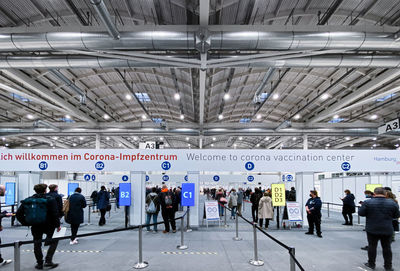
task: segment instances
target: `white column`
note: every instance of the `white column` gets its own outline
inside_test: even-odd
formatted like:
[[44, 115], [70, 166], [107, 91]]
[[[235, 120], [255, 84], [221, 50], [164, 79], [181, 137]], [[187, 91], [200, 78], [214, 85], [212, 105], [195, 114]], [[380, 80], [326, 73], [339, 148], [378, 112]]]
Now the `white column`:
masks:
[[40, 182], [40, 174], [28, 173], [23, 172], [25, 173], [18, 173], [17, 176], [18, 176], [17, 183], [16, 192], [17, 190], [17, 200], [20, 201], [36, 193], [34, 191], [33, 189], [34, 185], [39, 184]]
[[131, 196], [130, 219], [130, 226], [144, 224], [145, 220], [145, 179], [146, 173], [143, 171], [130, 171], [131, 192]]
[[199, 175], [200, 175], [199, 171], [194, 171], [190, 172], [187, 172], [188, 178], [188, 182], [190, 183], [194, 183], [195, 185], [195, 192], [194, 190], [195, 198], [195, 206], [191, 207], [190, 208], [190, 226], [195, 228], [200, 226], [199, 225], [199, 216], [201, 212], [202, 208], [199, 204], [200, 190], [200, 180]]
[[308, 150], [308, 135], [303, 135], [303, 150]]
[[95, 148], [98, 150], [99, 148], [100, 150], [100, 145], [101, 147], [100, 142], [100, 134], [96, 134]]
[[305, 208], [305, 204], [309, 198], [310, 190], [314, 190], [314, 174], [310, 172], [304, 173], [306, 172], [302, 172], [300, 173], [296, 173], [296, 201], [300, 204], [300, 208], [302, 211], [303, 221], [303, 225], [308, 226], [307, 215]]

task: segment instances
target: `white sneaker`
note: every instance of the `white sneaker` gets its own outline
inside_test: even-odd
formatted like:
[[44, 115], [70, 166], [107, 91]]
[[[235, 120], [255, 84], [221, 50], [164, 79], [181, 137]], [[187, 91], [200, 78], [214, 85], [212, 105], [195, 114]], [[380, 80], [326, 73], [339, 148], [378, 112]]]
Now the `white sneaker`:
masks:
[[0, 264], [1, 266], [6, 265], [12, 263], [12, 260], [11, 259], [5, 260], [7, 259], [3, 259], [2, 263], [1, 261]]
[[74, 245], [79, 243], [78, 242], [75, 238], [73, 241], [70, 241], [70, 245]]

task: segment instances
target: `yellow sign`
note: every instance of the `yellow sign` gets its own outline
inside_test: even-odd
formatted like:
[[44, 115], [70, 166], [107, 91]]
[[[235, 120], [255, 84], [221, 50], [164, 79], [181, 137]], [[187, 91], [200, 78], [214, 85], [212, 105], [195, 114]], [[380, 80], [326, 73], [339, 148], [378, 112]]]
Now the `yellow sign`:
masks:
[[272, 200], [273, 206], [284, 206], [286, 205], [285, 190], [285, 184], [272, 184], [271, 188], [272, 190]]
[[382, 184], [366, 184], [366, 190], [370, 190], [368, 191], [374, 192], [374, 189], [378, 187], [382, 187]]

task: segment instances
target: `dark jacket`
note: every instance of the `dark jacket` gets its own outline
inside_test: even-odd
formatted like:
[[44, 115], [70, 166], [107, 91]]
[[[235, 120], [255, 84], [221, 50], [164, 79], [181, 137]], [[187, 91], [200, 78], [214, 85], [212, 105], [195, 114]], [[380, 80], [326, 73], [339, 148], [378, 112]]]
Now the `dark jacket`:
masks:
[[345, 196], [342, 201], [343, 201], [343, 212], [348, 213], [354, 213], [355, 211], [355, 196], [353, 194], [349, 194]]
[[57, 191], [55, 191], [47, 193], [47, 196], [54, 198], [57, 204], [57, 207], [59, 215], [60, 218], [64, 216], [63, 209], [63, 203], [61, 195], [59, 195]]
[[98, 199], [97, 205], [98, 209], [106, 209], [109, 204], [110, 195], [109, 194], [107, 191], [100, 190], [98, 193], [97, 197]]
[[160, 200], [159, 196], [155, 193], [152, 192], [148, 194], [146, 198], [146, 204], [148, 207], [153, 199], [153, 201], [156, 207], [156, 214], [158, 214], [160, 210]]
[[260, 199], [262, 198], [262, 194], [258, 192], [253, 192], [255, 193], [252, 193], [250, 197], [250, 201], [254, 207], [258, 207]]
[[83, 208], [87, 207], [86, 201], [84, 196], [79, 193], [76, 192], [70, 196], [69, 199], [69, 210], [67, 214], [65, 219], [67, 223], [72, 224], [76, 224], [74, 225], [80, 224], [84, 222], [84, 215]]
[[[168, 208], [174, 208], [175, 205], [176, 207], [176, 198], [174, 193], [169, 191], [165, 192], [161, 192], [159, 195], [160, 204], [162, 209], [162, 210], [166, 210]], [[167, 206], [165, 200], [166, 197], [171, 197], [172, 201], [172, 205], [171, 206]]]
[[90, 197], [92, 200], [94, 204], [95, 202], [95, 205], [98, 201], [98, 192], [97, 191], [93, 191]]
[[[31, 226], [33, 227], [43, 229], [44, 231], [47, 229], [57, 228], [60, 227], [60, 221], [57, 204], [55, 199], [52, 197], [50, 197], [45, 194], [35, 194], [31, 197], [34, 198], [46, 198], [47, 200], [47, 206], [46, 223], [42, 225]], [[22, 212], [23, 208], [19, 208], [17, 212], [17, 216], [19, 216], [19, 214], [18, 214], [21, 209]]]
[[366, 201], [365, 201], [359, 209], [358, 214], [366, 217], [366, 230], [368, 233], [380, 235], [392, 235], [394, 230], [393, 229], [392, 219], [396, 219], [400, 216], [398, 204], [391, 199], [387, 199], [383, 197], [375, 197], [371, 199]]
[[321, 212], [322, 202], [319, 196], [315, 198], [309, 198], [305, 206], [307, 206], [311, 212], [311, 214], [317, 215], [321, 215]]

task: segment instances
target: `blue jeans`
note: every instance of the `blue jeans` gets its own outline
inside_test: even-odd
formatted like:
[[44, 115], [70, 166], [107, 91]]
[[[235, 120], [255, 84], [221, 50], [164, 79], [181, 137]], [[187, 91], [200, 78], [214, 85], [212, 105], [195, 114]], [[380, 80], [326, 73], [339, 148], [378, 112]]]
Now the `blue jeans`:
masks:
[[[157, 213], [153, 214], [147, 213], [146, 222], [146, 224], [150, 224], [151, 217], [153, 217], [153, 223], [157, 223], [157, 219], [158, 215]], [[153, 226], [154, 231], [157, 231], [157, 224]], [[147, 226], [147, 230], [150, 231], [150, 226]]]
[[223, 206], [219, 204], [218, 205], [219, 213], [220, 217], [224, 215], [224, 206]]
[[233, 206], [231, 209], [231, 217], [235, 217], [236, 216], [237, 206]]

